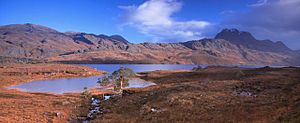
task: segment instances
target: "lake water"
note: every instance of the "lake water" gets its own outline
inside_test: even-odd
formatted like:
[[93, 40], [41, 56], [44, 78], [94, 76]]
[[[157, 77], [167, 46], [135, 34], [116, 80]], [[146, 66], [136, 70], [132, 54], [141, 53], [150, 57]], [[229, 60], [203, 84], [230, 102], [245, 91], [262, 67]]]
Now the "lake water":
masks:
[[[98, 69], [98, 70], [102, 70], [106, 71], [110, 73], [120, 68], [121, 67], [126, 67], [131, 69], [136, 72], [144, 72], [148, 71], [163, 70], [189, 70], [199, 65], [194, 65], [190, 64], [186, 65], [178, 64], [80, 64], [86, 66], [87, 66]], [[207, 65], [200, 65], [205, 67]]]
[[[95, 77], [81, 78], [67, 78], [48, 80], [41, 80], [29, 82], [14, 86], [9, 87], [11, 88], [15, 88], [30, 92], [45, 92], [56, 93], [60, 94], [68, 92], [79, 92], [83, 91], [84, 86], [89, 88], [97, 86], [97, 80], [102, 76], [93, 76]], [[130, 68], [136, 72], [154, 71], [157, 70], [189, 70], [198, 65], [188, 65], [166, 64], [80, 64], [82, 65], [92, 67], [97, 69], [106, 71], [110, 73], [120, 68], [121, 67], [126, 67]], [[153, 83], [135, 79], [129, 81], [129, 87], [133, 87], [136, 88], [141, 87], [145, 87], [155, 84]]]

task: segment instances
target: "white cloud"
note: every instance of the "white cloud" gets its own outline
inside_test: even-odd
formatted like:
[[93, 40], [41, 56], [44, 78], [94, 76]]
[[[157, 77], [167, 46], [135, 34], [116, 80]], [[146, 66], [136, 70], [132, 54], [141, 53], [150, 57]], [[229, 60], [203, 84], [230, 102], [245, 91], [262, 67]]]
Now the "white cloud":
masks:
[[125, 25], [134, 27], [138, 29], [142, 33], [153, 37], [153, 40], [160, 41], [179, 41], [192, 40], [201, 38], [205, 37], [203, 33], [214, 24], [206, 21], [192, 20], [188, 21], [179, 21], [175, 20], [173, 16], [176, 12], [180, 11], [182, 7], [182, 3], [175, 0], [149, 0], [140, 5], [136, 6], [124, 6], [118, 7], [127, 11], [126, 18], [126, 23]]

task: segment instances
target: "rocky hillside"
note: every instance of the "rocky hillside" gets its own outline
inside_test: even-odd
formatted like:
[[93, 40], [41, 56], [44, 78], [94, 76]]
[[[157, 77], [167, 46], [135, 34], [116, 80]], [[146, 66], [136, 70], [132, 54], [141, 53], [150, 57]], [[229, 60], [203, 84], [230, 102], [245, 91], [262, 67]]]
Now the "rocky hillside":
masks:
[[38, 58], [46, 58], [52, 56], [58, 55], [58, 54], [70, 51], [77, 49], [86, 48], [82, 45], [79, 45], [75, 42], [68, 36], [55, 30], [45, 27], [37, 25], [30, 24], [20, 25], [22, 24], [17, 24], [15, 25], [9, 25], [0, 27], [0, 47], [1, 55], [3, 56], [16, 57]]
[[121, 36], [117, 35], [108, 36], [106, 35], [99, 35], [76, 32], [70, 32], [62, 33], [44, 26], [29, 24], [15, 24], [15, 25], [0, 26], [0, 57], [28, 58], [37, 60], [58, 61], [72, 63], [152, 63], [205, 64], [232, 64], [255, 65], [294, 65], [298, 63], [296, 59], [297, 59], [296, 51], [291, 50], [281, 42], [274, 42], [267, 40], [257, 40], [249, 32], [242, 32], [235, 29], [225, 29], [216, 35], [215, 39], [205, 39], [176, 43], [150, 43], [132, 44]]

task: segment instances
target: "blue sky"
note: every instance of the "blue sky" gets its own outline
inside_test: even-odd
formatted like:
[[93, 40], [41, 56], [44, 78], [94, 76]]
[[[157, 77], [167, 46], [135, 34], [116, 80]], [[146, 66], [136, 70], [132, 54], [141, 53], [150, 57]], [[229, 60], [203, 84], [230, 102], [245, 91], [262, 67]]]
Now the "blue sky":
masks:
[[[39, 24], [50, 27], [62, 32], [68, 31], [72, 31], [111, 35], [116, 34], [120, 34], [131, 42], [138, 43], [146, 41], [159, 42], [170, 42], [191, 40], [208, 37], [212, 37], [223, 28], [237, 28], [242, 30], [249, 31], [259, 38], [263, 39], [268, 38], [274, 40], [284, 40], [287, 45], [295, 49], [300, 49], [300, 43], [293, 40], [299, 38], [298, 34], [299, 28], [293, 29], [289, 29], [290, 33], [279, 36], [273, 36], [281, 31], [287, 31], [283, 28], [292, 28], [287, 25], [283, 25], [280, 29], [267, 27], [257, 27], [260, 23], [252, 19], [246, 20], [242, 18], [260, 17], [258, 10], [265, 11], [272, 11], [269, 6], [277, 5], [281, 1], [275, 0], [188, 0], [0, 0], [0, 25], [27, 23]], [[291, 19], [299, 15], [295, 13]], [[277, 30], [273, 32], [269, 30]], [[300, 1], [298, 0], [290, 0], [293, 1]], [[259, 20], [264, 22], [264, 19]], [[261, 33], [261, 30], [266, 31]]]

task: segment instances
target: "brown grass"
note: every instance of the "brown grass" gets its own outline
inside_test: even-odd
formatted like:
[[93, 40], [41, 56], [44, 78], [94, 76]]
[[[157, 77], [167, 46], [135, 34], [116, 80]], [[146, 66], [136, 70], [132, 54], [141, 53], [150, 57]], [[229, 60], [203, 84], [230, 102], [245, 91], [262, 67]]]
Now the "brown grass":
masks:
[[[143, 78], [155, 82], [159, 87], [146, 90], [133, 90], [122, 97], [116, 97], [102, 103], [105, 110], [104, 115], [100, 115], [92, 122], [182, 122], [243, 122], [256, 123], [261, 122], [265, 123], [274, 122], [300, 122], [300, 76], [300, 68], [255, 69], [229, 68], [210, 68], [197, 71], [158, 71], [146, 73], [142, 73]], [[254, 94], [250, 96], [238, 95], [237, 91], [244, 92], [250, 92]]]

